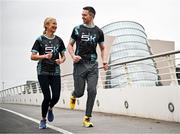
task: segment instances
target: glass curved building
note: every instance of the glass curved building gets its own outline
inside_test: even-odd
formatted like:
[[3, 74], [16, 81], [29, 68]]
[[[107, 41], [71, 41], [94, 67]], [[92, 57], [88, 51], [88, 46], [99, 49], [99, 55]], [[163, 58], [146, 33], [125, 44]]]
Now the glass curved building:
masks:
[[[110, 64], [113, 64], [123, 62], [140, 58], [146, 57], [151, 55], [151, 52], [148, 44], [147, 37], [145, 30], [143, 26], [136, 22], [128, 21], [119, 21], [107, 25], [101, 28], [106, 36], [111, 36], [115, 37], [111, 49], [110, 60]], [[157, 72], [155, 67], [154, 64], [153, 60], [149, 59], [150, 60], [146, 60], [138, 62], [130, 63], [125, 66], [111, 67], [110, 77], [108, 77], [110, 84], [114, 87], [118, 86], [123, 87], [130, 84], [131, 82], [131, 85], [138, 86], [152, 86], [156, 85], [156, 82], [158, 78]]]

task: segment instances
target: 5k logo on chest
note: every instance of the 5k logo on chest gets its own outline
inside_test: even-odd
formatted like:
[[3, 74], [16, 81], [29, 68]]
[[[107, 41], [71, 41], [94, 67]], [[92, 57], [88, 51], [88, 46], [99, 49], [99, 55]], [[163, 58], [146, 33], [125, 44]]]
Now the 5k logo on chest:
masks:
[[90, 41], [91, 42], [95, 42], [96, 40], [96, 36], [94, 35], [95, 36], [87, 34], [82, 34], [81, 36], [81, 40], [84, 41], [88, 41], [86, 42]]
[[58, 47], [57, 49], [54, 45], [54, 47], [45, 47], [45, 51], [46, 55], [48, 53], [58, 52]]

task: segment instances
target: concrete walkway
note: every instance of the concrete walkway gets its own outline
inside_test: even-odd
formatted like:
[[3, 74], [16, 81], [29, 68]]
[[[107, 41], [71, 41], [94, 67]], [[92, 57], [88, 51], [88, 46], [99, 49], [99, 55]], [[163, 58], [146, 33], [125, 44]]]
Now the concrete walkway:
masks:
[[58, 133], [58, 132], [54, 130], [49, 128], [45, 130], [42, 130], [44, 131], [38, 129], [38, 124], [34, 122], [29, 120], [16, 115], [17, 114], [13, 114], [4, 110], [0, 109], [0, 119], [1, 117], [0, 126], [0, 133], [19, 133], [17, 134], [24, 133], [34, 133], [32, 134], [41, 133], [50, 133], [54, 134]]
[[[38, 124], [29, 120], [25, 119], [22, 119], [22, 117], [16, 117], [12, 113], [8, 113], [4, 111], [0, 110], [0, 120], [1, 118], [0, 125], [0, 133], [10, 132], [9, 133], [15, 132], [20, 133], [57, 133], [56, 129], [63, 130], [65, 130], [61, 132], [64, 133], [85, 134], [124, 134], [131, 133], [142, 134], [146, 133], [165, 134], [163, 133], [171, 134], [180, 133], [180, 124], [178, 123], [168, 122], [156, 120], [149, 119], [145, 119], [133, 117], [114, 115], [99, 113], [93, 113], [93, 117], [92, 120], [95, 126], [96, 127], [90, 128], [86, 128], [82, 127], [82, 118], [84, 115], [84, 111], [69, 110], [67, 109], [54, 108], [55, 120], [51, 123], [47, 123], [51, 126], [51, 128], [55, 127], [55, 130], [50, 129], [40, 130], [38, 128]], [[26, 116], [35, 120], [38, 121], [41, 119], [41, 108], [38, 106], [27, 105], [7, 104], [0, 104], [0, 107], [3, 108], [11, 110]], [[5, 129], [7, 128], [5, 127], [10, 125], [12, 127]], [[59, 134], [60, 132], [60, 131], [58, 131]]]

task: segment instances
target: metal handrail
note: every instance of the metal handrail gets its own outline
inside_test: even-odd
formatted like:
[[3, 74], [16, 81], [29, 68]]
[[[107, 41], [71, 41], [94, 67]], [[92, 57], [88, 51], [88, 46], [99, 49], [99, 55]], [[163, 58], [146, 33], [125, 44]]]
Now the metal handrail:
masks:
[[[143, 61], [145, 60], [157, 58], [167, 56], [174, 55], [180, 53], [180, 50], [176, 50], [178, 51], [171, 51], [159, 54], [157, 54], [149, 56], [142, 58], [138, 58], [134, 60], [131, 60], [127, 61], [114, 64], [110, 64], [109, 67], [111, 67], [123, 65], [127, 65], [129, 63], [134, 63], [139, 61]], [[11, 91], [16, 92], [28, 92], [28, 91], [29, 90], [24, 88], [28, 85], [24, 84], [23, 85], [17, 86], [7, 89], [1, 90], [0, 92], [13, 92]], [[61, 75], [62, 78], [64, 78], [68, 76], [72, 76], [72, 73], [69, 73]], [[167, 78], [169, 79], [159, 80], [161, 81], [176, 80], [172, 77], [171, 79]], [[170, 75], [176, 74], [178, 73], [172, 72], [168, 72], [170, 73], [166, 73]], [[165, 67], [155, 68], [159, 70], [163, 68], [167, 68], [167, 66]], [[108, 73], [106, 76], [102, 76], [102, 78], [105, 77], [103, 78], [109, 77]], [[168, 57], [168, 61], [171, 60], [175, 60], [174, 58], [170, 58], [170, 60]], [[161, 73], [163, 74], [159, 74], [159, 76], [167, 74], [165, 73]], [[65, 84], [70, 83], [69, 81], [65, 81]], [[173, 66], [168, 65], [168, 69], [170, 67], [175, 67]], [[111, 70], [107, 70], [106, 73], [109, 72], [111, 72]], [[33, 82], [35, 83], [30, 83], [32, 84], [36, 84], [39, 82]], [[17, 88], [20, 87], [25, 87], [21, 89], [19, 89]], [[102, 65], [100, 68], [99, 66], [99, 69], [103, 69]], [[108, 80], [108, 78], [106, 81], [102, 80], [105, 82], [109, 81]], [[178, 80], [180, 79], [175, 79]], [[27, 91], [25, 91], [26, 89]], [[33, 92], [32, 90], [31, 92]]]
[[[121, 65], [125, 64], [132, 63], [136, 62], [150, 59], [155, 58], [162, 57], [167, 55], [171, 55], [175, 54], [180, 53], [180, 50], [176, 50], [178, 51], [170, 51], [163, 53], [153, 55], [142, 58], [138, 58], [134, 60], [131, 60], [123, 62], [112, 64], [109, 65], [109, 67]], [[72, 73], [66, 73], [68, 74], [64, 74], [60, 77], [64, 77], [72, 75]], [[100, 68], [99, 66], [99, 69], [103, 69], [102, 65]]]
[[[138, 58], [134, 60], [131, 60], [127, 61], [114, 64], [110, 64], [110, 66], [116, 66], [125, 64], [132, 63], [136, 62], [150, 59], [155, 58], [161, 57], [169, 55], [173, 55], [179, 53], [180, 53], [180, 50], [176, 50], [178, 51], [171, 51], [163, 53], [157, 54], [150, 56], [149, 56], [142, 58]], [[104, 68], [102, 67], [98, 68], [100, 69]]]

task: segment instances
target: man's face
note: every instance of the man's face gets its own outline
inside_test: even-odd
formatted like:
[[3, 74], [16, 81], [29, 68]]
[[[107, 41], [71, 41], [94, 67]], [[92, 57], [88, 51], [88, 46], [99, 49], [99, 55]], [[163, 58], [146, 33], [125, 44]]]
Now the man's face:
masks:
[[89, 24], [93, 19], [93, 18], [90, 14], [88, 10], [83, 10], [82, 15], [82, 17], [84, 24]]

